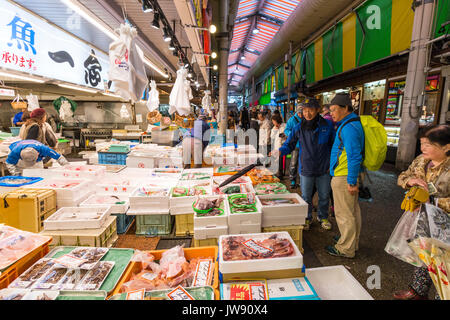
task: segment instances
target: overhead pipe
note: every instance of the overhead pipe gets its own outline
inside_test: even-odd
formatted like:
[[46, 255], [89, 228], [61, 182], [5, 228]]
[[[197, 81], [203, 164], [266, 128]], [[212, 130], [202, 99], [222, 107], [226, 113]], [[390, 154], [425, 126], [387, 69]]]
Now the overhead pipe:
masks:
[[257, 76], [265, 71], [270, 65], [274, 63], [280, 58], [280, 53], [289, 51], [289, 45], [290, 41], [297, 43], [306, 38], [334, 18], [346, 8], [356, 1], [352, 0], [302, 0], [299, 4], [258, 58], [251, 68], [240, 81], [240, 87], [253, 76]]

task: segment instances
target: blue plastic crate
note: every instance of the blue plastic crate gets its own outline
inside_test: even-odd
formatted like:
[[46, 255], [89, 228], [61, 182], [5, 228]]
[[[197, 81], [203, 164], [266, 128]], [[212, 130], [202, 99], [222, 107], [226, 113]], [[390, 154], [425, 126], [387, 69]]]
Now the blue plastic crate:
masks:
[[130, 225], [131, 225], [135, 218], [136, 217], [132, 215], [120, 214], [111, 214], [117, 217], [116, 221], [117, 225], [117, 234], [125, 234], [128, 229]]
[[128, 153], [124, 153], [106, 152], [98, 152], [98, 163], [101, 164], [109, 164], [122, 165], [126, 165], [126, 160], [128, 156]]
[[[20, 187], [25, 185], [29, 185], [37, 182], [43, 180], [43, 178], [39, 177], [33, 177], [15, 176], [7, 176], [0, 178], [0, 187]], [[23, 180], [21, 179], [26, 179], [30, 181], [23, 183], [15, 183], [12, 181], [19, 180]]]

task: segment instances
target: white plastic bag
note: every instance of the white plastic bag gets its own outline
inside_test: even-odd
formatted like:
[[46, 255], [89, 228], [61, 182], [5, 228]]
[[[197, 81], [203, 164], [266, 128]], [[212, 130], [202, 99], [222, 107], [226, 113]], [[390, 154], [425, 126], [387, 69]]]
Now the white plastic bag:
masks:
[[405, 211], [399, 220], [390, 237], [386, 245], [385, 250], [386, 252], [403, 261], [413, 265], [417, 267], [420, 267], [424, 265], [415, 252], [410, 248], [408, 244], [408, 240], [412, 239], [416, 236], [416, 231], [419, 219], [421, 214], [419, 210], [415, 210], [414, 212]]
[[142, 94], [148, 82], [145, 70], [143, 52], [136, 46], [135, 41], [137, 34], [137, 30], [129, 25], [127, 24], [121, 24], [118, 30], [119, 34], [120, 34], [119, 39], [111, 43], [109, 49], [109, 53], [110, 67], [108, 75], [110, 80], [114, 83], [116, 89], [116, 93], [126, 100], [138, 101], [142, 96]]
[[121, 118], [125, 119], [130, 118], [130, 115], [127, 109], [125, 104], [123, 104], [121, 108], [120, 113]]
[[30, 94], [26, 96], [28, 103], [28, 111], [31, 112], [36, 109], [40, 108], [38, 98], [37, 96], [30, 93]]
[[211, 113], [211, 100], [210, 91], [205, 89], [204, 96], [202, 99], [202, 108], [206, 110], [209, 113], [207, 114]]
[[159, 97], [159, 93], [157, 89], [156, 82], [153, 80], [151, 80], [150, 85], [151, 90], [150, 90], [149, 94], [149, 98], [147, 102], [147, 107], [150, 112], [151, 112], [159, 108], [159, 102], [160, 104]]
[[170, 94], [169, 101], [169, 114], [173, 114], [176, 110], [180, 116], [184, 116], [188, 115], [191, 111], [189, 92], [187, 90], [185, 83], [188, 71], [182, 66], [177, 72], [177, 77], [174, 85]]
[[73, 119], [73, 113], [71, 109], [71, 104], [66, 100], [64, 100], [61, 105], [60, 109], [59, 110], [59, 115], [62, 121], [64, 122], [68, 122]]

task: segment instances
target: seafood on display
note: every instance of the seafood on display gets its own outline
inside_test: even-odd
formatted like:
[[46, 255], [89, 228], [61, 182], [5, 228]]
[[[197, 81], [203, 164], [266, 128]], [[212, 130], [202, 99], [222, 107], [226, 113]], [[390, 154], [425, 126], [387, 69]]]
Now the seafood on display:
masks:
[[268, 198], [264, 199], [260, 199], [262, 205], [267, 206], [273, 206], [291, 204], [299, 204], [299, 202], [297, 199], [293, 198]]
[[221, 243], [224, 261], [248, 260], [287, 257], [295, 254], [294, 248], [290, 240], [281, 238], [276, 234], [274, 234], [269, 237], [262, 239], [252, 239], [251, 237], [239, 236], [230, 236], [223, 238]]
[[221, 188], [216, 189], [215, 191], [220, 194], [229, 194], [244, 193], [248, 193], [253, 192], [252, 188], [247, 184], [246, 183], [242, 183], [238, 185], [237, 184], [229, 185], [225, 186]]
[[140, 187], [137, 192], [136, 195], [136, 196], [143, 197], [149, 197], [160, 196], [164, 197], [167, 196], [168, 190], [168, 188], [148, 187]]
[[255, 168], [250, 171], [247, 174], [250, 178], [253, 184], [268, 183], [275, 182], [279, 182], [280, 180], [276, 177], [275, 177], [271, 171], [266, 168]]
[[30, 290], [16, 289], [11, 289], [10, 288], [6, 289], [0, 290], [0, 300], [22, 300], [23, 297], [26, 296], [29, 291]]
[[249, 207], [254, 206], [256, 202], [254, 194], [250, 193], [246, 194], [237, 194], [230, 196], [229, 197], [229, 201], [230, 207]]
[[76, 286], [76, 290], [98, 290], [101, 286], [113, 268], [115, 263], [116, 262], [110, 261], [102, 261], [88, 272], [81, 282]]
[[44, 258], [36, 263], [24, 273], [11, 283], [9, 287], [12, 288], [29, 288], [49, 270], [56, 264], [52, 259]]
[[206, 189], [204, 187], [200, 186], [196, 185], [198, 186], [188, 187], [190, 188], [184, 187], [174, 187], [172, 190], [172, 196], [175, 197], [193, 196], [202, 195], [206, 195], [207, 193]]
[[81, 269], [90, 269], [94, 268], [97, 264], [109, 250], [108, 248], [82, 247], [80, 247], [73, 250], [68, 255], [73, 256], [77, 258], [86, 260], [86, 262], [85, 262], [78, 267]]
[[201, 172], [189, 172], [187, 173], [183, 173], [180, 180], [203, 180], [210, 179], [211, 177], [211, 175], [207, 173]]
[[79, 183], [81, 182], [71, 181], [53, 181], [55, 180], [49, 181], [47, 181], [43, 180], [45, 181], [41, 183], [40, 182], [39, 187], [47, 187], [59, 189], [66, 189], [75, 187], [81, 184]]
[[33, 289], [52, 289], [56, 288], [57, 284], [62, 280], [66, 273], [67, 273], [68, 269], [65, 268], [57, 267], [59, 265], [54, 265], [51, 269], [32, 286]]
[[95, 195], [95, 196], [91, 198], [89, 202], [86, 202], [86, 204], [94, 204], [99, 205], [97, 204], [113, 205], [117, 205], [124, 204], [127, 202], [125, 201], [120, 199], [118, 196], [114, 195]]
[[232, 207], [231, 206], [230, 211], [233, 215], [233, 213], [250, 213], [257, 212], [257, 209], [253, 206], [251, 207]]
[[[213, 178], [214, 185], [215, 184], [219, 185], [227, 179], [231, 177], [231, 175], [226, 175], [222, 176], [218, 176]], [[246, 176], [242, 176], [231, 182], [234, 184], [250, 183], [251, 181]]]
[[273, 183], [264, 183], [258, 184], [255, 188], [256, 194], [258, 195], [269, 194], [273, 194], [288, 193], [286, 186], [280, 183], [275, 182]]
[[58, 291], [59, 290], [73, 290], [76, 286], [84, 277], [87, 274], [88, 270], [84, 269], [70, 269], [64, 276], [60, 282], [57, 286]]
[[7, 185], [14, 185], [27, 184], [33, 181], [33, 179], [21, 178], [23, 179], [10, 179], [6, 178], [1, 180], [1, 183]]
[[14, 263], [21, 258], [45, 243], [51, 239], [47, 236], [43, 236], [36, 234], [16, 229], [12, 227], [4, 225], [0, 225], [0, 270], [5, 268]]
[[[191, 287], [199, 261], [205, 259], [213, 259], [213, 257], [204, 257], [194, 258], [188, 261], [185, 257], [182, 246], [176, 246], [162, 253], [159, 263], [154, 262], [154, 256], [149, 253], [143, 255], [141, 251], [135, 254], [139, 255], [139, 259], [133, 258], [134, 261], [142, 261], [142, 267], [141, 271], [131, 276], [130, 280], [122, 285], [121, 292], [128, 292], [141, 289], [145, 289], [147, 291], [174, 288], [180, 285], [184, 287]], [[210, 282], [205, 285], [210, 285]]]
[[223, 204], [224, 198], [220, 197], [217, 198], [212, 200], [211, 200], [204, 198], [198, 198], [194, 204], [193, 206], [195, 211], [196, 211], [196, 216], [200, 217], [211, 216], [217, 216], [222, 215], [224, 214], [223, 209]]

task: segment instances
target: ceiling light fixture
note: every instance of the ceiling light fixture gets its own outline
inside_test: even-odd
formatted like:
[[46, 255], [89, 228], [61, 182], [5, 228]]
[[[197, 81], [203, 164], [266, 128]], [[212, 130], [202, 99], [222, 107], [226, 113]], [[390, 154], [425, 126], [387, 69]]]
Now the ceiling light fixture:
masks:
[[85, 88], [71, 85], [63, 84], [56, 84], [61, 87], [75, 90], [84, 91], [90, 93], [98, 93], [99, 91], [97, 90]]
[[216, 65], [214, 65], [213, 68], [213, 70], [218, 70], [218, 66]]
[[258, 30], [255, 26], [255, 29], [252, 30], [253, 35], [254, 34], [258, 34], [259, 32], [259, 28]]
[[171, 41], [172, 38], [171, 37], [168, 32], [168, 31], [166, 27], [164, 27], [163, 36], [164, 41], [167, 42]]
[[175, 49], [175, 47], [173, 41], [170, 41], [169, 48], [169, 50], [174, 51]]
[[160, 29], [159, 20], [159, 13], [155, 12], [154, 14], [154, 18], [152, 22], [152, 27], [156, 29]]
[[35, 78], [24, 76], [13, 74], [11, 74], [7, 72], [0, 71], [0, 76], [10, 77], [13, 78], [29, 81], [40, 83], [44, 83], [46, 81], [44, 80], [43, 80]]
[[217, 53], [216, 52], [212, 52], [211, 55], [212, 59], [216, 59], [217, 57]]
[[241, 56], [241, 60], [245, 60], [245, 56]]
[[146, 0], [143, 0], [143, 12], [147, 13], [149, 12], [153, 12], [153, 8], [151, 4]]
[[216, 26], [212, 24], [211, 24], [209, 28], [209, 32], [212, 34], [214, 34], [217, 30]]

